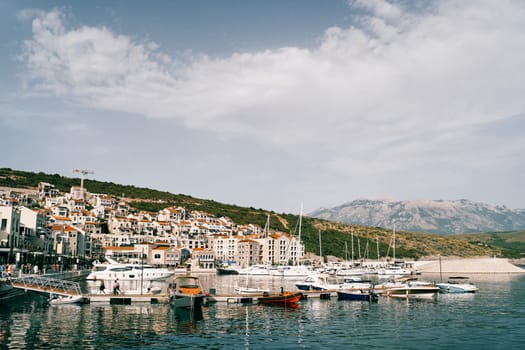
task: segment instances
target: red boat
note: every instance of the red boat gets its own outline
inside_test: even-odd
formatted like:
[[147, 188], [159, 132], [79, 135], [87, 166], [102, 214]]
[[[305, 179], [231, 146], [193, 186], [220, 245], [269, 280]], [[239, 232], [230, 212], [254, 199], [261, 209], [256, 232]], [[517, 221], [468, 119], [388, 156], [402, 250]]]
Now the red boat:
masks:
[[290, 306], [295, 305], [299, 302], [302, 297], [302, 292], [297, 292], [293, 293], [289, 291], [284, 291], [278, 294], [272, 294], [264, 293], [263, 296], [258, 297], [259, 304], [260, 303], [276, 305], [285, 305]]

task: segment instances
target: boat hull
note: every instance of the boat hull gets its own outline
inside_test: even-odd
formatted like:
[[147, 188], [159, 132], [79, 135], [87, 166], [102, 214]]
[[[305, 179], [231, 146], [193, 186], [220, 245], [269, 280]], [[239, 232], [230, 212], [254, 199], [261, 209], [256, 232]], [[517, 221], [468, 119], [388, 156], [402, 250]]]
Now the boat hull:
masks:
[[365, 301], [372, 302], [377, 302], [378, 300], [378, 295], [374, 293], [354, 291], [337, 291], [338, 299], [339, 300]]
[[296, 286], [297, 289], [301, 291], [308, 291], [312, 289], [310, 284], [305, 284], [297, 283]]
[[274, 305], [288, 305], [297, 304], [301, 300], [302, 296], [302, 292], [298, 292], [294, 293], [284, 293], [272, 295], [264, 295], [258, 298], [259, 303]]
[[216, 268], [216, 271], [217, 275], [238, 275], [239, 273], [240, 272], [232, 268]]
[[23, 295], [24, 293], [23, 289], [14, 288], [8, 280], [0, 280], [0, 302], [4, 300], [7, 300], [17, 296]]
[[266, 293], [269, 293], [269, 290], [265, 289], [254, 288], [244, 287], [236, 287], [235, 290], [236, 294], [244, 296], [257, 296], [262, 295]]
[[435, 298], [439, 290], [439, 287], [409, 287], [405, 288], [394, 288], [386, 290], [386, 293], [383, 293], [387, 296], [396, 298], [415, 299], [430, 299]]
[[453, 293], [457, 294], [464, 293], [474, 293], [478, 291], [477, 287], [471, 284], [463, 284], [443, 283], [437, 283], [436, 286], [439, 287], [441, 293]]
[[205, 296], [204, 294], [196, 295], [192, 295], [174, 294], [170, 300], [171, 306], [178, 308], [185, 308], [192, 309], [200, 307], [204, 304], [204, 300]]
[[147, 281], [166, 280], [174, 275], [174, 271], [164, 268], [157, 268], [145, 267], [143, 268], [139, 265], [131, 265], [111, 264], [101, 265], [95, 265], [95, 271], [91, 272], [86, 278], [86, 280], [111, 280], [118, 279], [121, 281]]
[[84, 297], [81, 295], [77, 295], [79, 296], [74, 296], [64, 297], [60, 296], [52, 299], [48, 302], [52, 305], [74, 304], [84, 304], [88, 302], [88, 300]]
[[200, 307], [203, 305], [205, 299], [205, 295], [200, 285], [199, 278], [188, 274], [177, 276], [175, 283], [175, 288], [171, 291], [170, 296], [170, 301], [171, 305], [177, 308], [187, 308], [192, 309]]

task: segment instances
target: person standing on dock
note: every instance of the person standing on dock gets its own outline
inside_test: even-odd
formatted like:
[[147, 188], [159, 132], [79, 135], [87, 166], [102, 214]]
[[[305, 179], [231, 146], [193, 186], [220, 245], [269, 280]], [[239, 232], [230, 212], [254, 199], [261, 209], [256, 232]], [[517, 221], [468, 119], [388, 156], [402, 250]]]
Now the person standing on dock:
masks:
[[99, 294], [105, 294], [105, 285], [103, 280], [102, 279], [100, 285], [99, 290]]
[[113, 294], [116, 295], [120, 294], [120, 286], [118, 280], [119, 279], [115, 279], [113, 286]]

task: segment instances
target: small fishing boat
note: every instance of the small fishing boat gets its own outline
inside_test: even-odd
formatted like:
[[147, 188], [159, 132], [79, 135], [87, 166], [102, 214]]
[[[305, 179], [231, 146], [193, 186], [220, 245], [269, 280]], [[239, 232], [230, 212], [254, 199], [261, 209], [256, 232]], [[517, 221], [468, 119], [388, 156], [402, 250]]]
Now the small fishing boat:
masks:
[[377, 294], [370, 290], [340, 290], [342, 291], [337, 291], [338, 299], [339, 300], [349, 300], [360, 301], [377, 302], [378, 300], [378, 294]]
[[261, 303], [273, 305], [282, 305], [289, 306], [296, 305], [300, 301], [302, 297], [302, 293], [300, 292], [281, 291], [281, 293], [277, 294], [271, 294], [267, 293], [260, 297], [258, 297], [258, 302]]
[[187, 275], [183, 275], [177, 276], [175, 280], [175, 284], [173, 288], [170, 292], [170, 302], [174, 307], [195, 309], [194, 308], [202, 306], [204, 301], [205, 295], [199, 281], [198, 277], [186, 274]]

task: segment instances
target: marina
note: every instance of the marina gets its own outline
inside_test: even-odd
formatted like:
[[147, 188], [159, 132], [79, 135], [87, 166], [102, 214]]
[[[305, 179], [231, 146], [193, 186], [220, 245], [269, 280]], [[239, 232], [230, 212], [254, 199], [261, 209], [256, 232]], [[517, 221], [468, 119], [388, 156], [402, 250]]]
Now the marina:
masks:
[[[331, 295], [327, 298], [313, 292], [294, 306], [260, 304], [256, 298], [248, 302], [230, 302], [226, 299], [216, 302], [210, 302], [195, 310], [175, 308], [167, 302], [153, 303], [149, 302], [111, 303], [108, 299], [120, 297], [111, 295], [95, 296], [90, 304], [64, 304], [50, 305], [46, 296], [32, 292], [26, 293], [15, 302], [0, 304], [0, 339], [7, 348], [46, 348], [53, 344], [52, 348], [100, 348], [159, 349], [189, 347], [208, 349], [277, 349], [288, 348], [317, 349], [320, 342], [329, 348], [356, 346], [371, 348], [417, 349], [424, 343], [426, 349], [440, 349], [456, 346], [466, 349], [518, 348], [522, 341], [518, 335], [525, 331], [523, 312], [525, 305], [521, 292], [525, 287], [525, 275], [471, 275], [469, 280], [479, 288], [478, 293], [450, 294], [438, 294], [436, 298], [425, 300], [407, 300], [380, 296], [377, 302], [341, 300]], [[244, 281], [246, 277], [200, 274], [199, 278], [205, 291], [216, 289], [216, 297], [244, 298], [235, 294], [234, 287], [238, 281]], [[250, 286], [278, 291], [281, 285], [290, 290], [298, 280], [275, 278], [249, 278]], [[95, 281], [80, 281], [81, 290], [94, 290], [97, 285]], [[424, 280], [439, 280], [439, 274], [421, 275]], [[122, 288], [136, 288], [131, 284], [123, 284]]]

